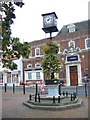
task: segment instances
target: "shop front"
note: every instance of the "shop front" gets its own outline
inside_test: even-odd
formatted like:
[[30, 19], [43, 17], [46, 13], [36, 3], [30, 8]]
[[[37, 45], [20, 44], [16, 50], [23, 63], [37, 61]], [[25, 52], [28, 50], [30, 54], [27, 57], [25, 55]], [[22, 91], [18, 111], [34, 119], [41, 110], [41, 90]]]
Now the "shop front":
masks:
[[20, 77], [20, 71], [14, 71], [10, 72], [3, 72], [2, 75], [2, 79], [0, 74], [0, 85], [2, 80], [2, 84], [3, 86], [6, 82], [7, 84], [7, 86], [13, 86], [11, 85], [15, 84], [15, 86], [19, 86], [20, 85], [20, 81], [21, 77], [20, 79], [21, 75]]

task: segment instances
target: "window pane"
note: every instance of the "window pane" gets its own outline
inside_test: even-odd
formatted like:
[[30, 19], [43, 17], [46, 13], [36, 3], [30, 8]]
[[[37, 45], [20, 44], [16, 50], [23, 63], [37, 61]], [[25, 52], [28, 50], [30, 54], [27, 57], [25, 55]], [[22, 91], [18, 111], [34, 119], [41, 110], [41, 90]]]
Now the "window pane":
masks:
[[41, 67], [41, 65], [40, 64], [36, 64], [35, 67]]
[[71, 41], [70, 44], [70, 48], [74, 48], [74, 41]]
[[3, 74], [0, 74], [0, 83], [3, 83]]
[[32, 74], [30, 73], [28, 73], [28, 79], [32, 79]]
[[39, 81], [40, 77], [40, 72], [36, 72], [36, 79], [38, 79]]
[[12, 82], [14, 83], [18, 83], [18, 74], [12, 74]]
[[11, 83], [11, 73], [8, 72], [7, 77], [7, 83]]
[[87, 48], [90, 47], [90, 39], [87, 39], [86, 42], [86, 46]]
[[38, 47], [36, 50], [36, 55], [40, 55], [40, 49]]
[[28, 68], [32, 67], [32, 64], [28, 64], [27, 67]]

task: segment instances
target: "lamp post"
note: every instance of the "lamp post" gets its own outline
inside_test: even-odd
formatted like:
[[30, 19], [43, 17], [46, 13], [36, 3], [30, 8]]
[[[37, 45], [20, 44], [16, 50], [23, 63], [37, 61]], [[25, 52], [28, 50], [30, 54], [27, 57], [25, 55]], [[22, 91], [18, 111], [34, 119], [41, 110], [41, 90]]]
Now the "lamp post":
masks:
[[88, 82], [86, 74], [84, 77], [85, 87], [85, 95], [87, 98], [87, 84]]
[[22, 60], [23, 72], [22, 70], [23, 82], [23, 94], [25, 94], [25, 84], [24, 77], [25, 79], [24, 72], [24, 60]]

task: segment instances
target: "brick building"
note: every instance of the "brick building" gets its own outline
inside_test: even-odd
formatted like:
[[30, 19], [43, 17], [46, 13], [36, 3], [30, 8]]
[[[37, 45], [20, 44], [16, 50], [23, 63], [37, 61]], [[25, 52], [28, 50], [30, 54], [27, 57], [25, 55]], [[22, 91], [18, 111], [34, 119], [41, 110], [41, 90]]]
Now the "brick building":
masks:
[[[64, 81], [65, 85], [69, 86], [78, 85], [83, 85], [84, 81], [84, 76], [87, 75], [88, 75], [88, 78], [90, 78], [89, 74], [88, 74], [90, 70], [89, 71], [90, 61], [90, 34], [89, 32], [90, 28], [89, 19], [88, 21], [84, 21], [70, 24], [63, 26], [62, 28], [55, 37], [52, 38], [52, 41], [60, 46], [58, 55], [59, 54], [62, 60], [63, 66], [61, 70], [59, 72], [59, 78]], [[39, 40], [31, 42], [30, 41], [31, 49], [31, 54], [29, 59], [27, 60], [23, 60], [24, 70], [24, 76], [25, 82], [30, 82], [28, 83], [33, 84], [37, 82], [39, 82], [37, 83], [44, 82], [45, 78], [46, 79], [41, 67], [41, 61], [44, 55], [43, 46], [49, 39], [50, 38], [46, 38], [46, 39]]]

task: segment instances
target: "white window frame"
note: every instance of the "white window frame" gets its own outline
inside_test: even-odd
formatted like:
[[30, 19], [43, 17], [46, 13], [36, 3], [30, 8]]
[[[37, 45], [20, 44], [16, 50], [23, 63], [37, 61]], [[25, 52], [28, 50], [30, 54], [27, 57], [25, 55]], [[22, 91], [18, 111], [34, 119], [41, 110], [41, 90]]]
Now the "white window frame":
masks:
[[35, 67], [41, 67], [41, 65], [42, 64], [39, 63], [35, 64]]
[[75, 32], [75, 28], [74, 27], [70, 27], [72, 28], [69, 28], [69, 33], [74, 32]]
[[[27, 67], [28, 68], [31, 68], [32, 66], [32, 64], [28, 64]], [[31, 67], [29, 67], [29, 66], [30, 66]]]
[[68, 42], [69, 49], [70, 47], [70, 43], [73, 42], [74, 47], [75, 49], [75, 41], [73, 41], [72, 40]]
[[75, 25], [73, 24], [71, 24], [66, 27], [69, 29], [69, 33], [74, 32], [75, 32]]
[[90, 38], [86, 38], [85, 41], [85, 47], [86, 49], [90, 49], [90, 47], [87, 47], [87, 45], [86, 41], [89, 40], [90, 40]]
[[[40, 48], [36, 48], [35, 51], [35, 56], [40, 56]], [[37, 50], [39, 50], [39, 54], [37, 54]]]
[[30, 72], [28, 72], [28, 80], [32, 80], [32, 73]]
[[40, 72], [36, 72], [36, 80], [40, 80], [41, 78]]

